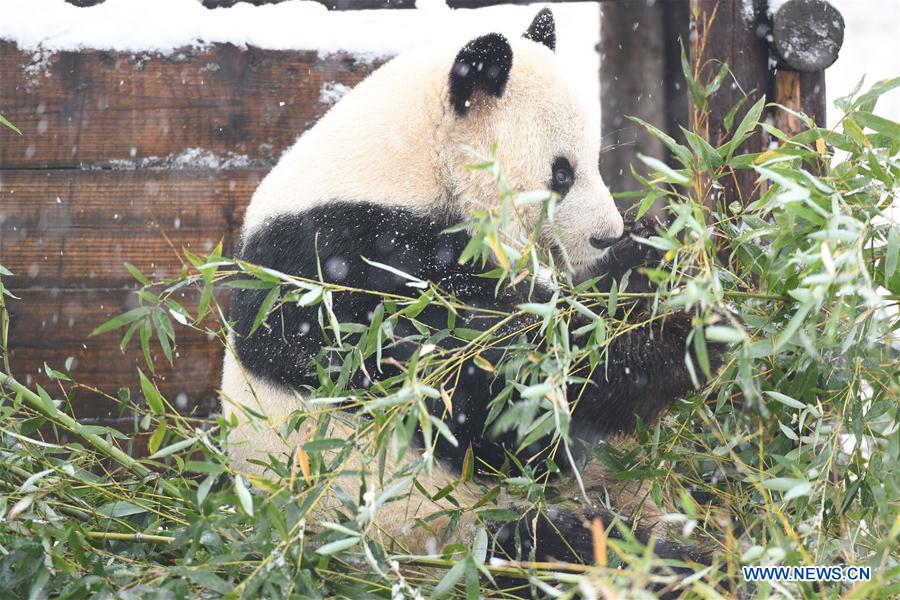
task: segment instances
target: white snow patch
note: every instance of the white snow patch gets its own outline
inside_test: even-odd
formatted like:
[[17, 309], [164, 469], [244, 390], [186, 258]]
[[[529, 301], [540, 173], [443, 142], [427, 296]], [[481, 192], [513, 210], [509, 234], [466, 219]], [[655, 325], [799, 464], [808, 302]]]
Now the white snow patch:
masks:
[[780, 7], [789, 0], [768, 0], [767, 7], [767, 14], [770, 18], [777, 12]]
[[220, 156], [209, 150], [200, 148], [188, 148], [177, 154], [170, 154], [164, 157], [160, 157], [152, 155], [138, 160], [116, 159], [109, 161], [108, 166], [114, 170], [157, 169], [187, 170], [192, 169], [219, 169], [265, 167], [271, 166], [269, 161], [254, 159], [246, 155], [230, 152], [225, 156]]
[[[878, 80], [896, 77], [900, 74], [900, 3], [896, 0], [831, 0], [842, 14], [846, 24], [844, 41], [838, 59], [832, 66], [825, 70], [827, 105], [827, 124], [829, 128], [836, 127], [843, 117], [843, 113], [833, 105], [834, 100], [848, 94], [865, 74], [866, 78], [862, 89], [866, 90]], [[900, 89], [896, 88], [880, 98], [874, 112], [880, 116], [900, 122]]]
[[756, 14], [755, 4], [755, 0], [741, 0], [741, 15], [746, 23], [751, 23], [754, 21]]
[[331, 81], [324, 83], [320, 91], [319, 102], [328, 106], [334, 105], [353, 88], [339, 82]]
[[[313, 0], [292, 0], [257, 7], [243, 2], [229, 8], [207, 9], [197, 0], [111, 0], [82, 9], [61, 0], [0, 0], [0, 14], [7, 15], [0, 27], [0, 39], [14, 41], [22, 50], [36, 52], [33, 64], [34, 76], [44, 70], [53, 52], [85, 49], [172, 54], [179, 48], [224, 43], [268, 49], [293, 50], [316, 50], [321, 57], [343, 51], [363, 60], [390, 57], [410, 48], [450, 40], [461, 45], [471, 38], [492, 31], [519, 37], [525, 30], [540, 7], [536, 5], [508, 6], [449, 10], [440, 0], [418, 0], [419, 10], [386, 10], [330, 11]], [[599, 6], [595, 3], [574, 2], [552, 4], [558, 35], [557, 53], [561, 68], [597, 118], [599, 114], [599, 56], [595, 49], [599, 39]]]

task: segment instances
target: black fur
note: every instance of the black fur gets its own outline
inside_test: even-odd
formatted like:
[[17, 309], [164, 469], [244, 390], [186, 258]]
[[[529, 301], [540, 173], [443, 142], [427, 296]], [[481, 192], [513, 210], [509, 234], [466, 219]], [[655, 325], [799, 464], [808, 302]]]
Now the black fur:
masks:
[[[598, 518], [605, 527], [606, 535], [613, 538], [622, 538], [618, 528], [610, 526], [617, 518], [614, 514], [600, 507], [578, 510], [563, 508], [549, 508], [539, 513], [534, 508], [522, 508], [513, 512], [521, 512], [521, 518], [513, 522], [488, 526], [494, 533], [493, 555], [513, 559], [530, 559], [534, 548], [534, 559], [539, 562], [592, 563], [594, 542], [590, 526], [594, 518]], [[672, 559], [707, 564], [711, 563], [711, 555], [699, 548], [664, 539], [655, 539], [654, 552], [659, 558]], [[637, 540], [646, 545], [650, 542], [655, 524], [635, 522], [625, 522]]]
[[[470, 306], [511, 311], [522, 302], [547, 300], [548, 292], [538, 287], [535, 298], [529, 298], [526, 285], [495, 295], [496, 280], [480, 277], [481, 269], [470, 264], [460, 265], [456, 259], [470, 239], [466, 232], [443, 233], [444, 229], [460, 220], [452, 215], [432, 215], [372, 203], [332, 201], [302, 213], [278, 216], [247, 238], [240, 253], [241, 259], [293, 275], [317, 280], [320, 268], [323, 280], [353, 288], [416, 297], [419, 293], [408, 286], [406, 279], [364, 262], [362, 256], [434, 283]], [[692, 326], [688, 315], [676, 314], [630, 331], [616, 338], [609, 346], [605, 364], [592, 371], [585, 366], [577, 374], [593, 380], [588, 386], [573, 385], [569, 395], [573, 406], [573, 434], [591, 443], [607, 433], [634, 432], [637, 417], [649, 424], [676, 398], [691, 390], [691, 381], [684, 363], [685, 343]], [[237, 289], [233, 295], [231, 314], [237, 336], [235, 343], [238, 356], [249, 373], [286, 388], [319, 387], [314, 358], [327, 365], [339, 367], [344, 357], [333, 351], [320, 326], [320, 307], [288, 303], [272, 312], [264, 326], [248, 334], [267, 290]], [[464, 364], [453, 397], [453, 415], [446, 415], [442, 401], [433, 404], [434, 415], [444, 420], [460, 443], [456, 448], [440, 438], [435, 455], [458, 470], [470, 443], [476, 458], [495, 467], [503, 466], [507, 453], [517, 451], [513, 432], [494, 439], [485, 434], [485, 423], [492, 396], [504, 388], [505, 380], [471, 364]], [[338, 292], [333, 295], [333, 310], [339, 322], [367, 324], [381, 301], [379, 296], [360, 292]], [[429, 306], [415, 319], [435, 331], [447, 328], [448, 311], [441, 306]], [[418, 346], [418, 342], [397, 342], [382, 350], [382, 357], [406, 362]], [[498, 322], [472, 311], [460, 314], [455, 326], [483, 330]], [[400, 374], [396, 368], [384, 365], [380, 372], [374, 355], [365, 357], [365, 372], [377, 381]], [[417, 333], [410, 321], [399, 318], [394, 329], [399, 338]], [[347, 385], [358, 389], [372, 384], [361, 370]], [[506, 348], [493, 348], [481, 354], [495, 365]], [[539, 318], [525, 315], [507, 327], [514, 331]], [[586, 317], [575, 316], [570, 324], [572, 330], [587, 324]], [[623, 253], [632, 240], [624, 238], [614, 249]], [[530, 457], [546, 440], [542, 440], [522, 454]], [[448, 338], [436, 342], [445, 347], [460, 343]], [[603, 275], [610, 265], [600, 264], [594, 275]], [[349, 335], [346, 342], [352, 345], [358, 341]]]
[[449, 76], [450, 101], [458, 115], [463, 116], [467, 114], [475, 92], [481, 90], [495, 97], [502, 96], [512, 67], [513, 55], [508, 40], [500, 33], [489, 33], [467, 43], [460, 51], [455, 60]]
[[546, 7], [539, 11], [526, 31], [523, 35], [524, 38], [543, 44], [551, 50], [555, 51], [556, 43], [556, 38], [555, 21], [551, 10]]
[[[480, 270], [468, 265], [459, 265], [457, 259], [470, 238], [464, 233], [442, 234], [444, 229], [460, 220], [445, 216], [434, 216], [362, 202], [328, 202], [304, 213], [278, 216], [247, 239], [239, 255], [243, 260], [293, 275], [316, 279], [320, 266], [324, 281], [355, 288], [415, 297], [420, 293], [407, 285], [408, 280], [365, 262], [362, 257], [432, 282], [475, 307], [493, 307], [512, 311], [522, 298], [516, 294], [494, 297], [495, 280], [476, 277]], [[252, 374], [289, 389], [319, 386], [314, 360], [327, 344], [319, 325], [319, 307], [285, 304], [271, 313], [265, 325], [248, 335], [255, 317], [268, 291], [238, 288], [233, 295], [230, 317], [237, 333], [235, 348], [242, 364]], [[506, 459], [504, 448], [515, 446], [513, 438], [489, 439], [483, 433], [492, 386], [499, 392], [504, 382], [493, 382], [488, 372], [467, 363], [453, 396], [454, 415], [445, 416], [442, 402], [431, 406], [436, 416], [445, 420], [460, 444], [455, 447], [439, 437], [435, 455], [459, 469], [470, 444], [476, 457], [498, 469]], [[382, 299], [374, 294], [344, 292], [333, 295], [333, 310], [338, 322], [367, 324]], [[416, 321], [438, 330], [448, 327], [448, 310], [431, 305], [416, 317]], [[384, 348], [381, 357], [407, 361], [419, 344], [401, 342]], [[374, 355], [365, 359], [366, 372], [377, 381], [400, 374], [396, 368], [384, 364], [380, 372]], [[479, 314], [460, 314], [456, 326], [470, 329], [490, 327], [497, 319], [485, 319]], [[398, 338], [417, 333], [410, 321], [400, 319], [394, 328]], [[349, 383], [352, 388], [364, 388], [372, 384], [361, 371]], [[340, 366], [341, 356], [326, 352], [319, 361]], [[459, 343], [447, 338], [440, 343], [445, 347]]]

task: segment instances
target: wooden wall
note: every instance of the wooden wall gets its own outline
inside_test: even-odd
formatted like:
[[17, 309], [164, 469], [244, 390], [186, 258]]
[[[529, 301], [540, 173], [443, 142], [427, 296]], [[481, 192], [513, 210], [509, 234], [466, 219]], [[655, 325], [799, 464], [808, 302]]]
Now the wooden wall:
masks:
[[[45, 56], [19, 50], [14, 44], [0, 41], [0, 110], [24, 135], [0, 130], [0, 261], [15, 274], [5, 283], [19, 299], [10, 301], [11, 367], [18, 380], [53, 387], [43, 372], [43, 362], [60, 369], [68, 357], [74, 357], [73, 376], [112, 395], [123, 386], [139, 397], [136, 369], [144, 363], [136, 344], [123, 355], [118, 348], [119, 332], [88, 338], [89, 333], [105, 320], [137, 305], [135, 283], [122, 264], [128, 261], [150, 276], [174, 275], [180, 270], [179, 250], [183, 247], [202, 254], [223, 239], [225, 254], [232, 254], [245, 207], [257, 183], [286, 147], [329, 108], [329, 90], [335, 83], [352, 87], [376, 66], [346, 55], [318, 56], [317, 52], [271, 51], [222, 45], [184, 50], [169, 56], [121, 54], [98, 51], [66, 52]], [[181, 408], [205, 413], [215, 406], [222, 350], [215, 342], [181, 328], [174, 369], [156, 355], [159, 388]], [[116, 405], [81, 389], [75, 396], [75, 411], [83, 418], [111, 422], [119, 416]]]

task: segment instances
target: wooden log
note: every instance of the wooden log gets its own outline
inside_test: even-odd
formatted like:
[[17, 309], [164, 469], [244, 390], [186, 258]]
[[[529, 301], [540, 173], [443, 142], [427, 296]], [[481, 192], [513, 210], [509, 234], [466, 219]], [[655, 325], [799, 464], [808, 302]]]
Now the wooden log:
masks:
[[811, 73], [824, 70], [836, 61], [843, 42], [845, 25], [841, 13], [826, 0], [788, 0], [777, 7], [772, 16], [772, 29], [773, 47], [782, 64], [794, 70]]
[[7, 284], [20, 289], [34, 287], [108, 288], [129, 286], [135, 282], [122, 264], [129, 261], [153, 279], [176, 276], [181, 268], [181, 249], [186, 248], [196, 253], [206, 253], [223, 239], [225, 255], [232, 255], [237, 242], [244, 209], [265, 170], [229, 169], [218, 171], [176, 171], [154, 170], [124, 171], [40, 170], [0, 170], [0, 261], [16, 275]]
[[[691, 47], [691, 64], [700, 66], [697, 79], [701, 86], [713, 80], [725, 60], [729, 63], [733, 78], [726, 80], [716, 93], [709, 98], [708, 117], [704, 119], [692, 118], [691, 128], [717, 146], [729, 139], [732, 132], [726, 127], [725, 118], [734, 105], [749, 96], [735, 116], [733, 125], [738, 124], [752, 105], [766, 95], [772, 85], [768, 63], [769, 54], [765, 34], [768, 30], [766, 15], [766, 0], [691, 0], [692, 11], [695, 16]], [[732, 178], [724, 178], [724, 193], [719, 197], [710, 195], [709, 202], [712, 209], [717, 201], [749, 203], [758, 193], [755, 173], [744, 169]], [[765, 148], [768, 140], [758, 131], [738, 148], [738, 153], [762, 152]]]
[[690, 0], [676, 0], [657, 3], [662, 5], [665, 42], [664, 47], [665, 77], [665, 117], [663, 131], [678, 141], [684, 143], [684, 136], [679, 127], [688, 127], [690, 111], [687, 88], [681, 62], [682, 43], [687, 51], [690, 41], [690, 27], [691, 23]]
[[23, 136], [6, 136], [0, 150], [0, 168], [91, 168], [164, 166], [199, 168], [270, 166], [306, 128], [312, 126], [330, 106], [329, 85], [354, 86], [378, 65], [343, 54], [321, 57], [314, 51], [274, 51], [220, 44], [204, 49], [188, 48], [171, 55], [113, 53], [93, 50], [57, 53], [36, 61], [34, 53], [21, 51], [12, 42], [0, 42], [0, 104], [4, 115], [23, 132]]
[[[13, 289], [18, 299], [6, 299], [10, 315], [10, 362], [14, 376], [26, 385], [40, 384], [52, 392], [58, 385], [46, 376], [43, 366], [45, 362], [52, 368], [62, 371], [67, 357], [74, 357], [71, 373], [77, 381], [99, 389], [115, 397], [119, 388], [129, 388], [134, 399], [141, 400], [137, 368], [149, 374], [136, 338], [124, 354], [118, 348], [122, 330], [89, 337], [92, 330], [113, 317], [137, 306], [136, 295], [128, 290]], [[217, 406], [216, 390], [220, 382], [223, 349], [218, 342], [204, 334], [176, 324], [175, 366], [170, 366], [154, 341], [152, 353], [160, 390], [180, 411], [207, 414]], [[96, 393], [80, 389], [72, 398], [78, 417], [104, 419], [116, 417], [119, 413], [117, 404]], [[174, 298], [193, 312], [198, 295], [188, 290]], [[217, 300], [227, 309], [229, 295], [223, 290]]]

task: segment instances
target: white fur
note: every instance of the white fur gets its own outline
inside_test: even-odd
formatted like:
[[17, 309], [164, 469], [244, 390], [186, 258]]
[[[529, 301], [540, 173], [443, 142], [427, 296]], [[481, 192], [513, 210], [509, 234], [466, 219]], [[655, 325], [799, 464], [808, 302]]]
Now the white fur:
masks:
[[[288, 212], [299, 212], [318, 203], [334, 200], [358, 200], [426, 209], [451, 205], [470, 209], [497, 203], [497, 186], [489, 174], [466, 167], [480, 157], [489, 156], [491, 146], [497, 142], [500, 167], [515, 189], [525, 191], [547, 188], [552, 162], [557, 155], [567, 157], [575, 171], [575, 184], [558, 207], [554, 223], [545, 227], [545, 240], [558, 237], [576, 270], [594, 262], [604, 252], [589, 245], [590, 236], [617, 237], [623, 233], [623, 222], [598, 172], [599, 134], [589, 126], [588, 114], [561, 75], [552, 50], [523, 38], [512, 38], [513, 64], [504, 94], [499, 99], [476, 92], [468, 115], [461, 117], [449, 107], [447, 79], [459, 47], [432, 48], [398, 56], [359, 84], [289, 149], [260, 185], [247, 209], [243, 232], [245, 236], [259, 228], [269, 217]], [[524, 215], [526, 229], [539, 218], [537, 209]]]

